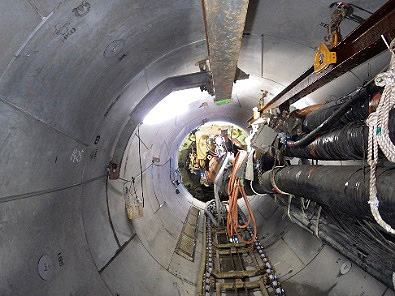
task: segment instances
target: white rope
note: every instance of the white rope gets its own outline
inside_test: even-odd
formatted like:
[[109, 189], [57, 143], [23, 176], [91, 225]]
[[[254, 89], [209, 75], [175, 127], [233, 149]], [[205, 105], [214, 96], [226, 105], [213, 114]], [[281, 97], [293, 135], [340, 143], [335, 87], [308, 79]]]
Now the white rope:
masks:
[[261, 194], [255, 191], [255, 189], [253, 187], [253, 182], [254, 181], [250, 180], [250, 187], [255, 195], [259, 196], [263, 196], [265, 194]]
[[322, 209], [322, 208], [320, 205], [317, 213], [317, 220], [316, 224], [315, 233], [316, 237], [319, 238], [319, 225], [320, 217]]
[[395, 107], [395, 55], [393, 49], [395, 44], [394, 40], [391, 44], [391, 48], [392, 54], [390, 66], [387, 72], [379, 74], [375, 79], [376, 85], [385, 87], [376, 111], [370, 114], [365, 123], [369, 126], [368, 147], [368, 161], [370, 168], [369, 203], [371, 212], [377, 223], [389, 233], [395, 234], [395, 230], [382, 219], [379, 210], [379, 201], [377, 197], [376, 176], [376, 170], [378, 158], [378, 148], [379, 146], [388, 160], [395, 163], [395, 146], [392, 142], [389, 136], [389, 129], [388, 124], [390, 111]]
[[290, 206], [291, 208], [292, 199], [294, 196], [290, 194], [289, 195], [288, 200], [288, 204], [287, 213], [290, 221], [294, 223], [295, 223], [291, 216], [291, 211], [289, 210], [291, 210]]
[[307, 200], [307, 205], [305, 205], [305, 200], [302, 196], [301, 198], [301, 205], [302, 213], [303, 217], [307, 218], [307, 216], [305, 212], [305, 209], [306, 211], [309, 207], [311, 200], [309, 200], [311, 199]]

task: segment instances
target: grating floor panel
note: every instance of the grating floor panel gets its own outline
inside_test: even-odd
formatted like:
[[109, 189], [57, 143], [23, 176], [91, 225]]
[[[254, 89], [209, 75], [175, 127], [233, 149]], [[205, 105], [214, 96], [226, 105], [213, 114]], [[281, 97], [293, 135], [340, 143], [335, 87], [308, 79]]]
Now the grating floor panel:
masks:
[[200, 210], [197, 208], [192, 206], [189, 210], [188, 214], [179, 238], [176, 248], [175, 252], [179, 255], [191, 261], [194, 261], [194, 254], [196, 246], [197, 230], [198, 216], [199, 218]]

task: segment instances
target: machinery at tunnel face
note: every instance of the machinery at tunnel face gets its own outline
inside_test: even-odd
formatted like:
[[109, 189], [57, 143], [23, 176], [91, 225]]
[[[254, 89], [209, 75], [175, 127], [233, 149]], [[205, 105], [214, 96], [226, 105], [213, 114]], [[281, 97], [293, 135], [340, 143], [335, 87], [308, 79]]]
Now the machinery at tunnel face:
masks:
[[[219, 167], [219, 163], [223, 156], [228, 152], [236, 152], [246, 146], [245, 139], [247, 135], [241, 128], [224, 122], [222, 123], [209, 122], [190, 132], [181, 145], [178, 154], [178, 167], [181, 178], [181, 182], [194, 197], [205, 202], [211, 200], [214, 193], [214, 186], [215, 180]], [[222, 199], [226, 197], [222, 195]]]

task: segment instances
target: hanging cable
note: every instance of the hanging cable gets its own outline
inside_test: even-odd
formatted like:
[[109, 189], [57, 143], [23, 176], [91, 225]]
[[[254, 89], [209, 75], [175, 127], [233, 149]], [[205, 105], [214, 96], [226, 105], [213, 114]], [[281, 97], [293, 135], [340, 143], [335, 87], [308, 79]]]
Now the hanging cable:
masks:
[[256, 192], [254, 188], [253, 187], [253, 180], [250, 180], [250, 187], [254, 194], [260, 196], [265, 195], [257, 192]]
[[141, 174], [140, 183], [141, 187], [142, 201], [143, 209], [144, 207], [144, 195], [143, 180], [143, 176], [142, 178], [143, 172], [142, 166], [141, 153], [141, 144], [140, 131], [139, 129], [140, 125], [138, 125], [137, 128], [137, 135], [139, 140], [138, 143], [139, 162], [140, 170], [140, 176]]
[[[227, 219], [227, 230], [229, 237], [237, 236], [239, 240], [247, 244], [253, 243], [257, 234], [256, 220], [254, 215], [242, 182], [241, 179], [237, 175], [243, 164], [248, 154], [246, 151], [239, 151], [235, 159], [229, 181], [228, 185], [229, 205], [229, 209]], [[238, 205], [237, 201], [240, 194], [243, 198], [248, 210], [248, 221], [244, 224], [240, 225], [239, 222]], [[254, 227], [254, 234], [248, 241], [243, 239], [239, 231], [240, 229], [244, 229], [250, 226], [252, 220]]]
[[305, 206], [305, 200], [302, 196], [300, 199], [301, 199], [301, 208], [303, 217], [307, 218], [305, 211], [308, 209], [311, 201], [312, 200], [308, 199]]
[[293, 195], [289, 195], [288, 198], [288, 202], [287, 213], [288, 217], [291, 222], [295, 223], [296, 222], [292, 219], [290, 211], [291, 207], [292, 199], [294, 197]]

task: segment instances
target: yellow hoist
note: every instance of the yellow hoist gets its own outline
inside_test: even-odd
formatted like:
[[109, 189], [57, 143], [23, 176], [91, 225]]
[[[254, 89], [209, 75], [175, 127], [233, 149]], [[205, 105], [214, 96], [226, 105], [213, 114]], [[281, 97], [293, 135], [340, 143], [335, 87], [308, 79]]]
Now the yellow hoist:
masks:
[[330, 51], [341, 41], [342, 37], [340, 31], [340, 23], [343, 21], [347, 14], [347, 8], [343, 3], [339, 3], [334, 11], [331, 16], [331, 22], [328, 26], [328, 35], [324, 37], [325, 42], [321, 43], [316, 50], [314, 61], [314, 72], [316, 73], [321, 72], [328, 68], [329, 64], [335, 64], [337, 61], [337, 57], [335, 52]]
[[371, 14], [373, 13], [357, 5], [345, 2], [333, 2], [329, 8], [336, 7], [331, 16], [331, 21], [328, 27], [328, 35], [324, 38], [325, 42], [320, 44], [316, 50], [314, 61], [314, 70], [316, 73], [324, 71], [330, 64], [334, 64], [337, 62], [337, 58], [336, 53], [331, 51], [338, 43], [342, 41], [342, 37], [340, 31], [340, 24], [345, 18], [355, 22], [361, 24], [366, 20], [358, 15], [354, 14], [354, 8], [365, 13]]

